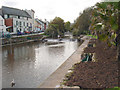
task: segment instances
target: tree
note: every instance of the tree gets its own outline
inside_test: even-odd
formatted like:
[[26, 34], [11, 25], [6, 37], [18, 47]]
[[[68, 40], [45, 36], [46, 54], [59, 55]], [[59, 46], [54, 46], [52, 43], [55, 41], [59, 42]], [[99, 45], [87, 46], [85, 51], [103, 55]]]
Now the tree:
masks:
[[65, 26], [65, 32], [70, 31], [70, 22], [68, 22], [70, 21], [66, 22], [64, 26]]
[[106, 41], [108, 44], [110, 46], [114, 44], [117, 33], [116, 32], [118, 28], [118, 3], [116, 2], [104, 2], [100, 3], [97, 3], [94, 7], [92, 14], [90, 29], [92, 33], [96, 34], [98, 36], [98, 40], [99, 39], [103, 41]]
[[117, 48], [118, 55], [118, 59], [120, 62], [120, 11], [119, 13], [120, 7], [117, 6], [120, 6], [120, 1], [119, 3], [117, 2], [103, 2], [101, 3], [97, 3], [94, 7], [93, 13], [92, 14], [92, 18], [91, 20], [92, 22], [90, 26], [91, 32], [93, 32], [97, 34], [99, 40], [104, 41], [108, 43], [108, 46], [111, 46], [116, 44]]
[[52, 20], [54, 21], [51, 21], [48, 27], [48, 28], [45, 33], [51, 37], [57, 37], [58, 35], [63, 36], [65, 31], [64, 24], [64, 20], [59, 17], [56, 17]]
[[74, 25], [73, 26], [74, 30], [78, 29], [77, 32], [78, 30], [78, 35], [82, 34], [86, 34], [89, 33], [90, 19], [91, 21], [90, 17], [91, 19], [90, 14], [91, 16], [92, 7], [85, 9], [82, 14], [81, 12], [80, 15], [75, 21]]

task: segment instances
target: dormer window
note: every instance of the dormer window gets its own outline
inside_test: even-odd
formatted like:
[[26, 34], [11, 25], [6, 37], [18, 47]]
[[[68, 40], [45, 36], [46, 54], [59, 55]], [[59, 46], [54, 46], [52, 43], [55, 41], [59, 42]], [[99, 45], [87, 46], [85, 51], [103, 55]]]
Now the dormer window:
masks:
[[4, 15], [4, 18], [7, 19], [8, 17], [8, 15]]
[[8, 18], [10, 18], [10, 15], [8, 13]]
[[20, 19], [20, 16], [18, 16], [18, 19]]

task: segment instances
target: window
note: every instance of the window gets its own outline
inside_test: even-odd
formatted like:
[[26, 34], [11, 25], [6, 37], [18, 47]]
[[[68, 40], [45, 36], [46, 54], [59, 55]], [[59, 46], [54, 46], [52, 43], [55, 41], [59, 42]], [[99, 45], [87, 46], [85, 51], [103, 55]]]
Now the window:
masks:
[[0, 26], [1, 26], [5, 25], [3, 24], [3, 20], [0, 20]]
[[20, 20], [20, 25], [21, 27], [22, 23]]
[[25, 22], [23, 23], [24, 25], [25, 27]]
[[4, 18], [7, 19], [8, 17], [8, 15], [4, 15]]
[[31, 26], [32, 26], [31, 22], [30, 25]]
[[18, 16], [18, 19], [20, 19], [20, 16]]
[[8, 13], [8, 18], [10, 18], [10, 15]]
[[11, 18], [13, 18], [13, 16], [11, 15], [8, 16]]
[[18, 28], [16, 28], [16, 32], [18, 32]]
[[27, 26], [28, 28], [28, 24], [27, 22]]
[[16, 21], [16, 25], [18, 25], [18, 21]]

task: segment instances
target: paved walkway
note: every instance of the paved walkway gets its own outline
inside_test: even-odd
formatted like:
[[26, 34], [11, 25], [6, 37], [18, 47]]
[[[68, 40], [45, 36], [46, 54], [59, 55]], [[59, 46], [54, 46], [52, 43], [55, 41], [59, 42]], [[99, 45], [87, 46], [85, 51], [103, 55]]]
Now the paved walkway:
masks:
[[73, 65], [78, 62], [80, 62], [81, 55], [83, 51], [84, 48], [88, 46], [87, 45], [89, 41], [89, 40], [90, 39], [86, 40], [85, 39], [89, 37], [85, 36], [83, 38], [85, 40], [82, 45], [67, 59], [59, 68], [46, 79], [39, 87], [40, 88], [54, 88], [58, 87], [64, 78], [66, 74], [68, 71], [72, 66]]

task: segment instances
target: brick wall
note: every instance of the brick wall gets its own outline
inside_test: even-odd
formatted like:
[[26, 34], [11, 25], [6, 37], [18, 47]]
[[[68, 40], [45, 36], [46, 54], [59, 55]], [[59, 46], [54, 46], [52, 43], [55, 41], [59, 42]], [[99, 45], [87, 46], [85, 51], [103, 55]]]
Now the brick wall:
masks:
[[5, 25], [8, 26], [13, 26], [13, 19], [11, 18], [7, 19], [5, 19]]

